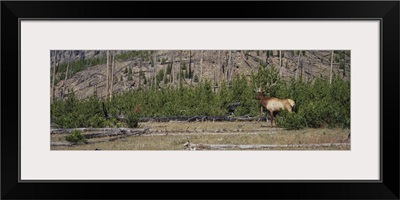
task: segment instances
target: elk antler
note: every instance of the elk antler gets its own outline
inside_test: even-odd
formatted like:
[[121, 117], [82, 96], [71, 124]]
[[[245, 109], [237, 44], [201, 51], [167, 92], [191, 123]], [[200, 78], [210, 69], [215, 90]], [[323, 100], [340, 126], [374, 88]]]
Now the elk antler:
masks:
[[260, 83], [260, 87], [257, 88], [256, 83], [255, 86], [256, 89], [253, 90], [258, 93], [262, 93], [262, 88]]
[[267, 86], [268, 89], [271, 89], [273, 86], [277, 84], [277, 79], [274, 83], [271, 79], [271, 81]]

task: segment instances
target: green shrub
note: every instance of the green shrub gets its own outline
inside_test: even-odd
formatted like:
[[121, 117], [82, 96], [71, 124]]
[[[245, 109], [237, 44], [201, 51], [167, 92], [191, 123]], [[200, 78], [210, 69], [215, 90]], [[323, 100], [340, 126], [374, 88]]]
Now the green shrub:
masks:
[[328, 80], [317, 80], [313, 83], [308, 83], [292, 80], [286, 88], [282, 88], [277, 92], [277, 96], [281, 98], [290, 98], [296, 101], [296, 105], [293, 109], [294, 113], [281, 112], [279, 115], [283, 117], [277, 119], [279, 126], [290, 129], [297, 129], [305, 127], [315, 128], [328, 127], [335, 127], [350, 128], [350, 82], [342, 79], [337, 76], [335, 76], [331, 85]]
[[81, 132], [77, 130], [74, 131], [69, 135], [65, 137], [66, 140], [71, 143], [75, 144], [80, 143], [85, 143], [86, 145], [87, 141], [87, 140]]
[[[288, 98], [293, 99], [296, 103], [292, 113], [282, 112], [278, 113], [276, 120], [278, 126], [289, 129], [299, 129], [307, 127], [313, 128], [328, 127], [337, 127], [350, 128], [350, 81], [346, 81], [335, 74], [331, 85], [328, 79], [315, 79], [310, 82], [296, 80], [284, 81], [279, 78], [279, 74], [274, 67], [261, 66], [258, 73], [252, 75], [250, 82], [245, 75], [234, 77], [229, 84], [222, 82], [216, 93], [214, 93], [213, 82], [209, 80], [205, 80], [193, 86], [182, 85], [178, 88], [168, 86], [160, 90], [153, 85], [151, 89], [135, 90], [120, 94], [115, 94], [111, 102], [105, 102], [109, 114], [116, 116], [121, 112], [125, 115], [125, 119], [121, 121], [115, 118], [105, 119], [102, 107], [102, 101], [95, 95], [85, 100], [77, 100], [73, 92], [65, 101], [57, 100], [51, 104], [51, 117], [53, 122], [63, 128], [92, 127], [138, 127], [138, 120], [142, 117], [177, 116], [221, 116], [227, 114], [227, 107], [234, 102], [240, 102], [240, 106], [236, 108], [234, 115], [239, 116], [247, 115], [252, 116], [259, 116], [260, 106], [254, 90], [261, 84], [264, 88], [266, 95], [284, 99]], [[272, 82], [277, 83], [270, 88], [265, 87]]]

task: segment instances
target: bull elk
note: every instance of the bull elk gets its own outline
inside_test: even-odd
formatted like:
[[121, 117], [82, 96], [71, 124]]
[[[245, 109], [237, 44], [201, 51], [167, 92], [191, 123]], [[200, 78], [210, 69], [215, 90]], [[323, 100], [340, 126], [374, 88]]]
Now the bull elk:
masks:
[[282, 110], [287, 110], [288, 112], [292, 112], [292, 109], [295, 105], [295, 101], [291, 99], [280, 99], [273, 97], [266, 97], [264, 93], [261, 88], [260, 86], [257, 90], [254, 90], [257, 94], [256, 98], [260, 100], [259, 101], [261, 106], [261, 111], [264, 107], [264, 109], [268, 110], [270, 115], [271, 115], [271, 126], [273, 126], [274, 118], [274, 113], [276, 113]]

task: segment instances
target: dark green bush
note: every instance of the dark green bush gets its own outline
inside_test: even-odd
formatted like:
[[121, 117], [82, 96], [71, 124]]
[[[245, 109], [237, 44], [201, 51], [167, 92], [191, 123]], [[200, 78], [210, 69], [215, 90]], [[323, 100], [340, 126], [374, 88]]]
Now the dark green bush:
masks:
[[297, 129], [305, 127], [317, 128], [324, 127], [337, 127], [350, 128], [350, 82], [342, 80], [342, 79], [336, 76], [330, 85], [329, 80], [316, 80], [312, 83], [308, 83], [292, 80], [286, 88], [277, 92], [278, 96], [286, 96], [295, 100], [296, 104], [294, 108], [294, 113], [289, 113], [281, 112], [279, 115], [283, 117], [277, 119], [278, 124], [282, 127], [290, 129]]
[[[72, 93], [66, 101], [56, 101], [51, 104], [51, 116], [54, 123], [64, 128], [87, 127], [138, 127], [138, 118], [145, 117], [176, 116], [221, 116], [227, 114], [227, 107], [234, 102], [240, 102], [240, 106], [236, 108], [234, 115], [239, 116], [247, 115], [252, 116], [259, 116], [260, 106], [254, 90], [261, 84], [266, 95], [284, 99], [288, 98], [293, 99], [296, 103], [292, 113], [282, 112], [278, 113], [276, 120], [278, 126], [289, 129], [300, 129], [306, 127], [314, 128], [325, 127], [350, 127], [350, 83], [335, 75], [330, 85], [329, 79], [315, 79], [309, 83], [297, 80], [284, 81], [279, 78], [279, 74], [275, 68], [262, 66], [257, 74], [252, 74], [252, 79], [248, 80], [244, 75], [232, 79], [229, 85], [223, 81], [214, 93], [213, 81], [204, 80], [195, 86], [188, 86], [182, 85], [178, 88], [168, 86], [160, 90], [153, 84], [153, 88], [141, 90], [134, 90], [121, 94], [115, 94], [111, 102], [105, 102], [109, 115], [116, 116], [121, 113], [125, 115], [125, 120], [120, 121], [115, 118], [105, 119], [102, 108], [102, 100], [95, 95], [85, 100], [78, 101]], [[273, 87], [267, 88], [271, 83], [275, 83]]]
[[69, 135], [64, 138], [69, 142], [74, 144], [79, 143], [85, 143], [86, 145], [87, 141], [87, 140], [81, 132], [77, 130], [74, 131]]

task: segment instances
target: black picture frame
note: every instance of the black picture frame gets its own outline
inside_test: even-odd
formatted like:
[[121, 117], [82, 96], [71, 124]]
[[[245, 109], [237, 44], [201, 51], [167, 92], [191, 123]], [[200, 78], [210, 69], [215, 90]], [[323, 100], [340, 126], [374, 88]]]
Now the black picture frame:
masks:
[[[1, 199], [120, 199], [124, 198], [135, 199], [201, 199], [205, 198], [232, 199], [384, 199], [399, 199], [399, 51], [399, 1], [393, 1], [255, 1], [251, 2], [231, 1], [212, 2], [208, 1], [175, 1], [171, 2], [163, 1], [45, 1], [1, 1], [1, 65], [2, 83], [1, 148]], [[337, 19], [341, 20], [356, 19], [381, 19], [381, 106], [381, 173], [382, 177], [381, 181], [333, 181], [329, 182], [319, 181], [144, 181], [140, 182], [118, 181], [99, 182], [93, 181], [31, 182], [19, 182], [19, 146], [18, 133], [21, 128], [19, 123], [21, 110], [20, 103], [20, 95], [19, 54], [20, 50], [19, 37], [19, 23], [21, 18], [26, 19], [178, 19], [186, 20], [241, 19]], [[153, 7], [162, 8], [154, 12]], [[154, 192], [149, 193], [147, 189]]]

